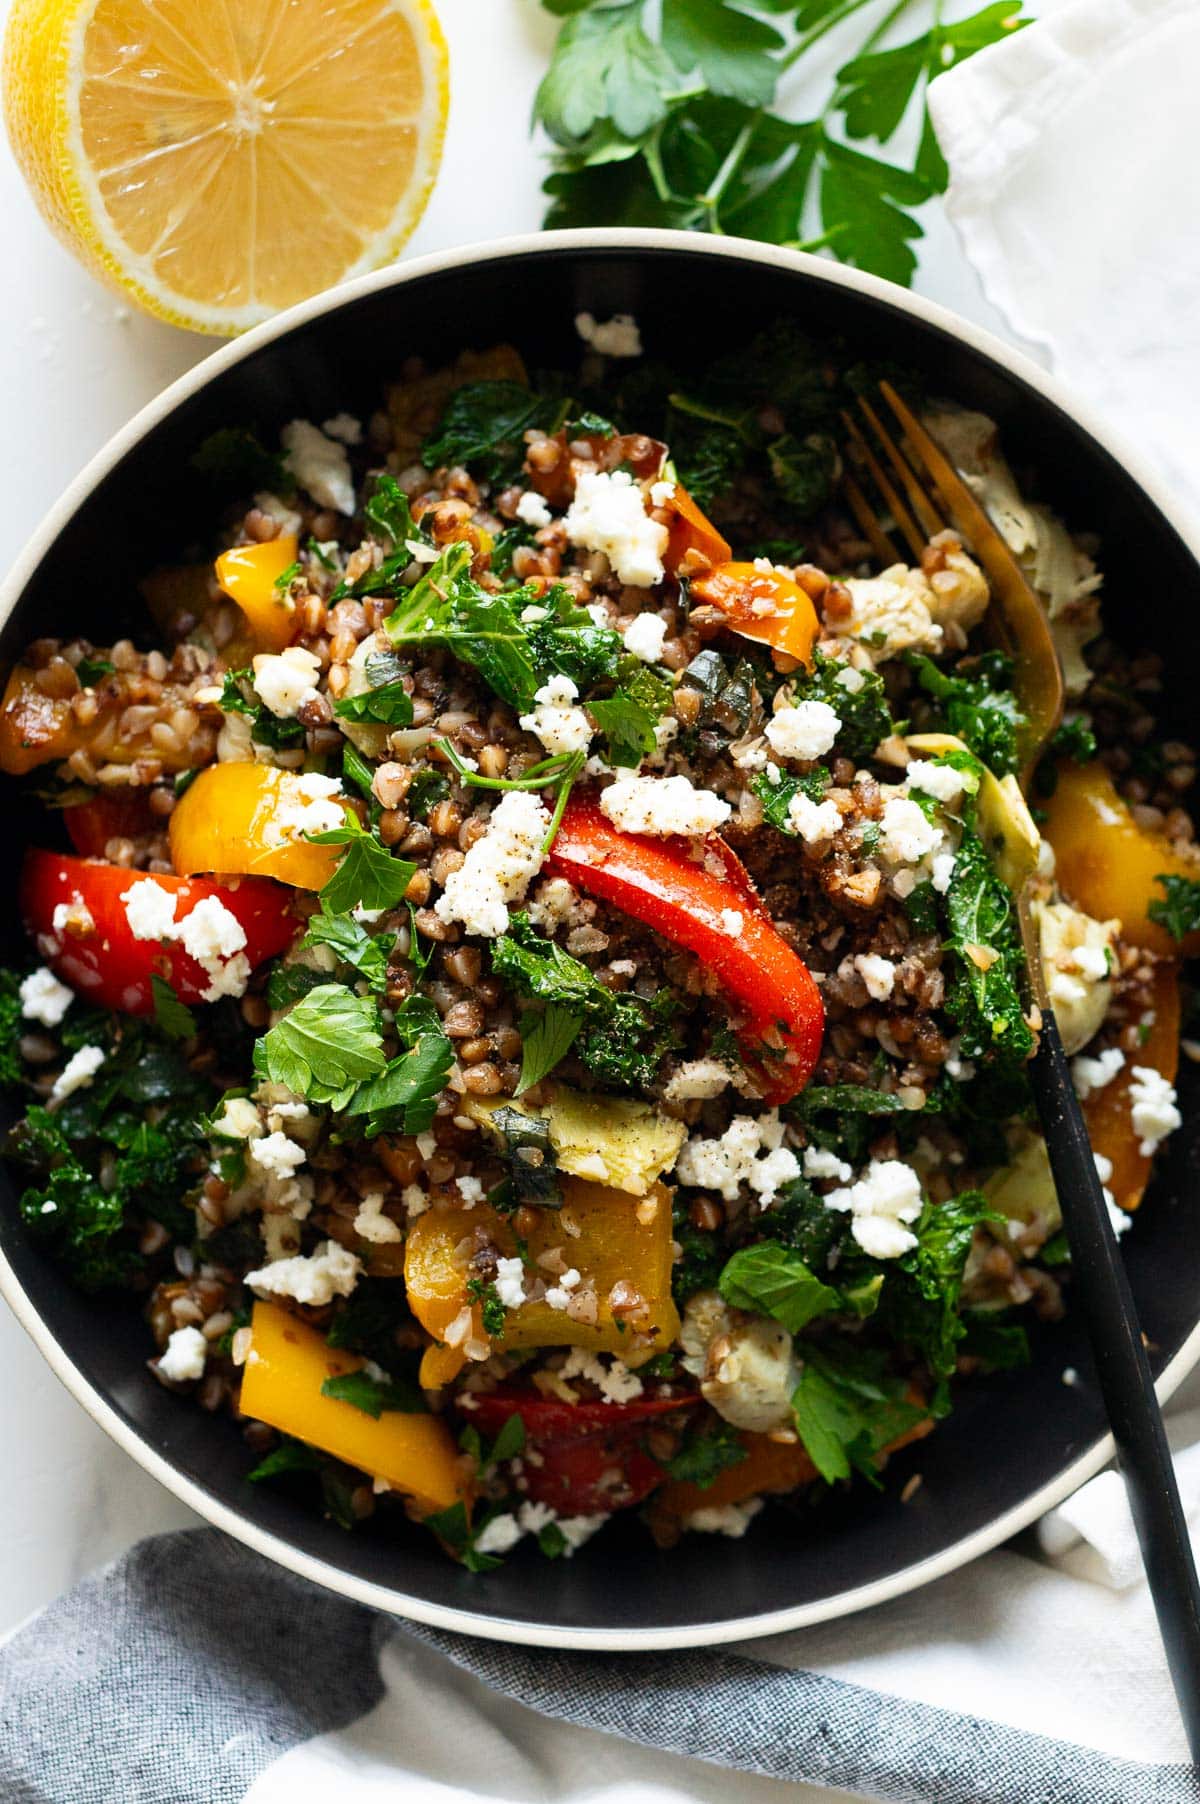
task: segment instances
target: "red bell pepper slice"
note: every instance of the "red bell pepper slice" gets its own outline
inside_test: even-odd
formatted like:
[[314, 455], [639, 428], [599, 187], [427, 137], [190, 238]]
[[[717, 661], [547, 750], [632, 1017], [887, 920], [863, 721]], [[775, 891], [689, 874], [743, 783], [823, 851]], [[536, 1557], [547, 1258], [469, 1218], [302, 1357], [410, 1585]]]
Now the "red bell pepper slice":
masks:
[[[18, 892], [21, 916], [44, 961], [89, 1004], [135, 1015], [153, 1012], [152, 975], [165, 977], [183, 1003], [200, 1002], [212, 979], [177, 943], [135, 939], [124, 905], [125, 892], [149, 874], [79, 857], [34, 849], [26, 854]], [[287, 949], [300, 925], [290, 906], [290, 892], [268, 879], [242, 879], [236, 887], [205, 879], [154, 873], [151, 880], [176, 897], [176, 920], [183, 920], [204, 897], [216, 897], [238, 919], [246, 935], [245, 955], [252, 968]], [[55, 927], [56, 909], [78, 903], [86, 909], [92, 924], [79, 933], [71, 922]]]
[[[62, 812], [63, 823], [75, 851], [84, 856], [103, 858], [109, 840], [115, 838], [136, 838], [150, 832], [156, 823], [150, 811], [147, 790], [139, 788], [111, 794], [98, 793], [85, 802], [67, 807]], [[161, 827], [166, 824], [160, 820], [157, 824]]]
[[647, 1425], [655, 1419], [691, 1407], [699, 1400], [694, 1394], [668, 1398], [643, 1398], [624, 1403], [591, 1402], [567, 1403], [545, 1397], [535, 1391], [503, 1386], [475, 1397], [475, 1407], [463, 1413], [487, 1438], [493, 1438], [513, 1414], [520, 1415], [526, 1431], [526, 1447], [538, 1457], [524, 1460], [525, 1494], [534, 1502], [546, 1504], [563, 1517], [607, 1513], [637, 1504], [665, 1480], [665, 1469], [642, 1445]]
[[[715, 834], [695, 843], [683, 838], [653, 839], [621, 831], [606, 819], [593, 796], [571, 796], [545, 866], [549, 874], [564, 877], [577, 888], [605, 900], [701, 958], [746, 1010], [748, 1019], [739, 1036], [744, 1057], [761, 1078], [766, 1100], [776, 1106], [793, 1098], [807, 1084], [820, 1055], [825, 1015], [820, 993], [806, 965], [777, 932], [749, 876], [731, 849]], [[742, 932], [731, 935], [722, 914], [731, 910], [742, 916]]]

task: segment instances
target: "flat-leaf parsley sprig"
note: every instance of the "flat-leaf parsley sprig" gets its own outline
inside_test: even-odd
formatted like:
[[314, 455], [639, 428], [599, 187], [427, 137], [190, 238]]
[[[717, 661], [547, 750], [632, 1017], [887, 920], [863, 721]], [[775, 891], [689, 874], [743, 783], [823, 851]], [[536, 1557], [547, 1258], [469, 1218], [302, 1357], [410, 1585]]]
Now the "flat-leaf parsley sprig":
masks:
[[[995, 0], [964, 18], [944, 20], [944, 0], [680, 0], [541, 0], [545, 8], [564, 20], [533, 111], [555, 147], [545, 225], [656, 224], [740, 235], [799, 248], [827, 248], [835, 257], [907, 285], [917, 265], [912, 243], [924, 234], [912, 210], [945, 188], [948, 173], [924, 103], [931, 77], [1028, 22], [1020, 0]], [[819, 72], [813, 54], [820, 41], [856, 14], [869, 26], [853, 57]], [[769, 110], [782, 77], [796, 68], [815, 77], [812, 113], [797, 120]], [[916, 149], [907, 167], [855, 147], [863, 141], [886, 146], [919, 110]]]

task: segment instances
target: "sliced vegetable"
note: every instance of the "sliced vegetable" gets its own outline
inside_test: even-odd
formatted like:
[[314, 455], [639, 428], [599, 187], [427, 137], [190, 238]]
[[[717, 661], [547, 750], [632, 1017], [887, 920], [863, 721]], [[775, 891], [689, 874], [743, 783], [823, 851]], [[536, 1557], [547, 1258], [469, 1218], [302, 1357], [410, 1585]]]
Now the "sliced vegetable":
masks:
[[[547, 1120], [551, 1147], [561, 1170], [639, 1197], [646, 1196], [658, 1178], [672, 1166], [687, 1134], [684, 1125], [662, 1115], [654, 1106], [631, 1099], [586, 1096], [557, 1085], [544, 1107], [536, 1111], [525, 1106], [522, 1112]], [[512, 1105], [468, 1097], [463, 1105], [466, 1113], [488, 1127], [497, 1108], [513, 1114]]]
[[[562, 1253], [562, 1271], [573, 1268], [581, 1275], [576, 1289], [595, 1290], [595, 1320], [586, 1320], [542, 1301], [523, 1303], [507, 1311], [503, 1332], [493, 1340], [496, 1347], [572, 1346], [617, 1353], [632, 1366], [667, 1348], [678, 1333], [679, 1319], [671, 1295], [672, 1232], [670, 1203], [661, 1185], [643, 1200], [581, 1179], [568, 1178], [563, 1185], [563, 1208], [540, 1210], [520, 1248], [532, 1263], [526, 1267], [527, 1282], [541, 1276], [553, 1288], [556, 1274], [536, 1261], [555, 1247]], [[512, 1224], [491, 1207], [478, 1205], [471, 1209], [429, 1210], [410, 1224], [405, 1255], [405, 1276], [410, 1306], [422, 1325], [440, 1342], [454, 1323], [454, 1346], [430, 1349], [422, 1366], [422, 1384], [445, 1382], [465, 1362], [464, 1341], [485, 1339], [481, 1303], [468, 1297], [471, 1249], [489, 1243], [501, 1257], [515, 1257], [519, 1246]]]
[[1047, 815], [1043, 831], [1055, 851], [1058, 881], [1067, 897], [1096, 919], [1120, 918], [1122, 940], [1172, 958], [1200, 954], [1200, 931], [1188, 932], [1181, 941], [1149, 913], [1151, 904], [1163, 902], [1164, 888], [1157, 880], [1161, 874], [1200, 879], [1200, 853], [1180, 851], [1162, 834], [1138, 825], [1103, 764], [1092, 762], [1082, 767], [1069, 762], [1060, 767], [1054, 793], [1045, 803]]
[[323, 1393], [325, 1382], [361, 1370], [366, 1362], [359, 1356], [333, 1347], [313, 1328], [277, 1305], [260, 1301], [254, 1304], [250, 1347], [244, 1370], [240, 1404], [242, 1413], [322, 1450], [412, 1496], [425, 1513], [451, 1506], [463, 1493], [456, 1447], [445, 1422], [427, 1413], [405, 1413], [390, 1408], [376, 1418], [354, 1404]]
[[120, 792], [97, 792], [86, 802], [63, 809], [62, 820], [76, 853], [86, 857], [102, 857], [111, 838], [137, 838], [151, 831], [157, 823], [150, 812], [148, 792], [140, 787]]
[[694, 578], [690, 587], [693, 600], [717, 607], [726, 617], [731, 628], [742, 636], [764, 644], [811, 668], [813, 661], [813, 648], [821, 629], [812, 600], [793, 579], [774, 569], [762, 571], [754, 563], [724, 562]]
[[729, 543], [703, 512], [682, 484], [676, 480], [673, 494], [666, 505], [671, 515], [665, 565], [672, 574], [688, 573], [688, 569], [728, 563], [733, 553]]
[[800, 1441], [775, 1441], [767, 1435], [743, 1431], [737, 1436], [746, 1457], [730, 1465], [704, 1485], [682, 1480], [669, 1481], [655, 1496], [646, 1514], [651, 1530], [660, 1546], [670, 1546], [679, 1538], [686, 1517], [696, 1510], [723, 1508], [763, 1493], [787, 1493], [812, 1482], [817, 1475], [815, 1466]]
[[689, 1394], [672, 1398], [642, 1398], [623, 1403], [558, 1401], [515, 1386], [503, 1385], [479, 1396], [468, 1417], [486, 1437], [497, 1434], [515, 1413], [525, 1428], [525, 1449], [537, 1458], [524, 1460], [525, 1496], [554, 1509], [562, 1517], [604, 1514], [639, 1503], [664, 1479], [664, 1467], [645, 1448], [647, 1428], [657, 1419], [693, 1407], [699, 1399]]
[[268, 877], [297, 888], [319, 890], [329, 881], [338, 865], [341, 848], [310, 843], [288, 823], [288, 816], [299, 816], [308, 804], [303, 777], [265, 765], [229, 761], [205, 768], [187, 788], [170, 817], [169, 837], [173, 863], [180, 876], [201, 872]]
[[296, 609], [285, 585], [278, 580], [297, 562], [298, 542], [294, 534], [282, 534], [273, 540], [234, 548], [221, 554], [216, 560], [215, 574], [220, 587], [238, 606], [246, 617], [252, 636], [261, 650], [279, 652], [291, 643], [297, 631]]
[[1108, 1083], [1090, 1092], [1081, 1105], [1094, 1153], [1110, 1160], [1113, 1172], [1107, 1183], [1117, 1204], [1127, 1212], [1137, 1208], [1150, 1177], [1153, 1159], [1139, 1151], [1140, 1140], [1132, 1125], [1130, 1091], [1134, 1066], [1157, 1070], [1168, 1082], [1174, 1082], [1178, 1066], [1181, 1011], [1178, 974], [1174, 966], [1164, 963], [1156, 966], [1152, 979], [1152, 999], [1147, 1012], [1144, 1042], [1133, 1052], [1126, 1054], [1126, 1064]]
[[[32, 849], [26, 856], [18, 895], [22, 917], [46, 963], [92, 1005], [137, 1015], [154, 1012], [152, 976], [161, 976], [184, 1004], [200, 1001], [212, 985], [212, 977], [176, 943], [134, 938], [123, 899], [135, 884], [147, 881], [146, 873], [58, 853]], [[299, 927], [286, 891], [272, 882], [248, 880], [232, 887], [201, 879], [156, 874], [149, 880], [176, 898], [176, 921], [183, 921], [204, 898], [216, 898], [239, 921], [246, 935], [244, 954], [252, 969], [286, 949]], [[78, 903], [77, 919], [55, 926], [56, 909]]]
[[[743, 867], [719, 835], [709, 835], [696, 850], [684, 839], [654, 841], [620, 831], [607, 820], [592, 797], [571, 796], [547, 861], [546, 872], [567, 878], [576, 888], [603, 898], [672, 941], [697, 954], [746, 1009], [747, 1020], [739, 1035], [744, 1057], [759, 1070], [768, 1102], [783, 1103], [797, 1094], [809, 1080], [820, 1052], [825, 1017], [820, 993], [806, 965], [779, 935]], [[740, 932], [729, 932], [729, 918], [740, 917]]]

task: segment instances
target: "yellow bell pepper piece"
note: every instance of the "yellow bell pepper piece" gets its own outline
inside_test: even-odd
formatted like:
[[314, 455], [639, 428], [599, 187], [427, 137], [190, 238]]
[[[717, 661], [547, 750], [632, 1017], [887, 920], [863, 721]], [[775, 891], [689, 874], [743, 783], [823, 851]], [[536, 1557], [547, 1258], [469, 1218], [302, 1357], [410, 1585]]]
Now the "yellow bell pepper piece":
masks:
[[243, 1374], [241, 1412], [328, 1453], [412, 1496], [427, 1514], [451, 1506], [463, 1493], [455, 1444], [446, 1423], [431, 1414], [385, 1411], [377, 1420], [352, 1404], [320, 1394], [325, 1379], [361, 1369], [362, 1358], [330, 1347], [316, 1330], [274, 1303], [255, 1302], [251, 1327], [251, 1344]]
[[251, 875], [271, 878], [300, 889], [319, 890], [333, 874], [341, 854], [341, 847], [318, 845], [299, 837], [272, 844], [281, 814], [305, 806], [302, 777], [269, 766], [228, 761], [204, 768], [186, 790], [170, 816], [169, 837], [173, 865], [177, 874]]
[[245, 615], [255, 642], [261, 649], [277, 652], [289, 645], [297, 633], [296, 607], [285, 590], [276, 586], [277, 580], [297, 561], [298, 541], [294, 534], [284, 534], [267, 542], [238, 547], [221, 554], [215, 564], [216, 578], [222, 590], [235, 602]]
[[[595, 1323], [579, 1321], [543, 1302], [529, 1302], [507, 1312], [504, 1333], [492, 1344], [499, 1349], [544, 1346], [573, 1346], [615, 1353], [634, 1367], [672, 1344], [679, 1332], [679, 1318], [671, 1295], [672, 1233], [670, 1201], [661, 1184], [642, 1199], [585, 1180], [567, 1179], [562, 1210], [539, 1209], [525, 1244], [532, 1259], [557, 1246], [566, 1262], [594, 1284], [599, 1306]], [[455, 1254], [480, 1229], [505, 1257], [513, 1256], [518, 1246], [511, 1223], [484, 1205], [470, 1209], [430, 1210], [410, 1224], [405, 1253], [405, 1278], [410, 1308], [437, 1342], [468, 1303], [466, 1265]], [[422, 1366], [422, 1383], [446, 1383], [465, 1362], [460, 1347], [431, 1347]], [[647, 1308], [643, 1319], [620, 1326], [608, 1297], [620, 1280], [639, 1292]], [[472, 1337], [484, 1338], [479, 1304], [472, 1305]], [[577, 1236], [568, 1233], [564, 1222], [580, 1229]]]
[[1200, 854], [1181, 853], [1160, 833], [1138, 826], [1103, 765], [1097, 763], [1060, 765], [1055, 792], [1045, 805], [1048, 814], [1042, 830], [1055, 851], [1058, 882], [1067, 898], [1096, 919], [1120, 918], [1122, 940], [1168, 957], [1193, 956], [1200, 952], [1200, 933], [1188, 934], [1181, 944], [1147, 914], [1150, 902], [1164, 899], [1163, 886], [1154, 880], [1160, 873], [1200, 879]]

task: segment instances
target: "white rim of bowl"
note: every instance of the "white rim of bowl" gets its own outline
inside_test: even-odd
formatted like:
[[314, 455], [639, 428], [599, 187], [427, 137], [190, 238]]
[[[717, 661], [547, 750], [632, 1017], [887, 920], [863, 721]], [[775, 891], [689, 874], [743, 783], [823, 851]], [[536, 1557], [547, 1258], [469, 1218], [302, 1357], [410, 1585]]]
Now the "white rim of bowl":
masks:
[[[808, 274], [823, 283], [859, 292], [948, 334], [1018, 378], [1078, 424], [1131, 475], [1200, 562], [1200, 534], [1155, 470], [1086, 404], [1022, 353], [990, 333], [922, 296], [828, 259], [744, 240], [649, 228], [599, 228], [520, 235], [430, 254], [351, 281], [289, 309], [211, 354], [154, 398], [91, 459], [44, 518], [0, 587], [0, 627], [5, 623], [35, 568], [79, 506], [120, 459], [178, 406], [228, 369], [299, 327], [368, 295], [478, 262], [514, 259], [550, 251], [677, 250]], [[601, 1651], [656, 1651], [729, 1643], [792, 1630], [861, 1611], [939, 1579], [1004, 1542], [1053, 1508], [1112, 1460], [1115, 1448], [1108, 1434], [1023, 1502], [941, 1552], [878, 1580], [818, 1601], [713, 1624], [620, 1630], [532, 1624], [435, 1604], [343, 1571], [263, 1529], [180, 1472], [119, 1415], [68, 1357], [39, 1315], [0, 1248], [0, 1292], [64, 1386], [115, 1443], [196, 1514], [278, 1565], [371, 1608], [452, 1632], [517, 1644]], [[1164, 1402], [1200, 1360], [1200, 1322], [1157, 1380], [1158, 1395]]]

